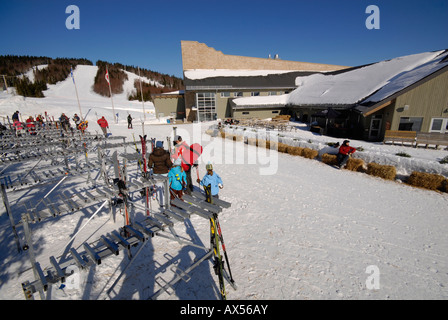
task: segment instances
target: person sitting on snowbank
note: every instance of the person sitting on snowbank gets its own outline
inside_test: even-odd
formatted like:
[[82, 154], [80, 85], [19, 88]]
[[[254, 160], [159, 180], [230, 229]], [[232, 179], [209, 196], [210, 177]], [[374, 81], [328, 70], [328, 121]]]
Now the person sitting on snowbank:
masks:
[[217, 173], [213, 171], [213, 165], [209, 162], [206, 166], [207, 173], [203, 178], [202, 180], [198, 179], [197, 180], [197, 181], [201, 186], [206, 187], [210, 185], [211, 189], [211, 195], [216, 198], [219, 198], [219, 190], [223, 188], [223, 182], [221, 178]]
[[356, 150], [355, 148], [349, 146], [350, 141], [348, 140], [344, 140], [342, 145], [339, 148], [339, 152], [337, 155], [337, 157], [338, 167], [341, 168], [345, 165], [349, 158], [351, 154], [352, 154], [357, 151]]

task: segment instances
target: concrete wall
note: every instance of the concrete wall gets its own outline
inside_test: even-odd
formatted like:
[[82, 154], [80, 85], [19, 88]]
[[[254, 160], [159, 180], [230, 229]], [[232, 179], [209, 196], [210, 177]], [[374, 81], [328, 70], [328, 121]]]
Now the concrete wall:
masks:
[[186, 118], [184, 97], [180, 95], [171, 96], [173, 95], [169, 95], [167, 96], [163, 96], [153, 97], [153, 102], [155, 107], [156, 117], [161, 113], [163, 113], [165, 117], [170, 116], [173, 112], [175, 115], [175, 119], [182, 119]]
[[255, 118], [264, 119], [271, 118], [275, 117], [279, 115], [283, 109], [282, 107], [273, 107], [269, 109], [256, 109], [236, 110], [233, 113], [233, 119], [244, 119]]

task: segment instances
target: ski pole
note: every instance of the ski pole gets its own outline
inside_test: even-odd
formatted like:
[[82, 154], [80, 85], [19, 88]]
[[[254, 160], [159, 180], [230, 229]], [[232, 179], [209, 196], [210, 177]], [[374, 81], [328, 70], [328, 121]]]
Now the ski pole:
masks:
[[[137, 153], [140, 154], [140, 152], [137, 145], [134, 134], [133, 132], [132, 134], [135, 148]], [[142, 166], [142, 161], [140, 157], [138, 159], [138, 164], [141, 170], [141, 171], [143, 175], [144, 170]]]
[[96, 215], [108, 202], [110, 200], [107, 200], [103, 202], [103, 203], [100, 207], [88, 220], [75, 234], [67, 243], [64, 247], [63, 247], [65, 251], [65, 249], [75, 238], [83, 228], [87, 226], [87, 225]]
[[227, 252], [224, 241], [220, 225], [218, 218], [218, 217], [216, 214], [215, 221], [217, 226], [218, 232], [219, 237], [221, 241], [224, 254], [229, 271], [230, 280], [232, 283], [234, 282], [231, 271], [229, 260], [227, 254]]
[[200, 181], [199, 170], [197, 166], [196, 168], [197, 176], [197, 181], [200, 188]]

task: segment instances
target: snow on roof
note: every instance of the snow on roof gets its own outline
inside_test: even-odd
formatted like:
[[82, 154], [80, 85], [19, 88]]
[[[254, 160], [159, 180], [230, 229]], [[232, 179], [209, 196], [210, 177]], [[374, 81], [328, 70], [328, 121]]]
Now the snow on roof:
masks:
[[[334, 75], [316, 74], [308, 76], [296, 78], [296, 84], [298, 88], [291, 92], [288, 100], [288, 104], [297, 105], [320, 105], [325, 104], [329, 105], [340, 104], [346, 105], [355, 104], [384, 87], [401, 76], [410, 81], [416, 78], [402, 76], [407, 72], [414, 71], [408, 75], [416, 75], [423, 70], [428, 71], [434, 69], [434, 63], [439, 59], [438, 56], [445, 51], [439, 51], [435, 52], [429, 52], [400, 57], [391, 60], [383, 61], [345, 72]], [[399, 82], [404, 85], [404, 81]], [[390, 90], [394, 87], [390, 86]]]
[[253, 106], [261, 106], [286, 105], [286, 104], [288, 100], [288, 94], [283, 94], [283, 95], [261, 96], [247, 97], [237, 98], [233, 100], [233, 104], [234, 103], [236, 108], [242, 107]]
[[185, 91], [183, 90], [179, 90], [175, 91], [162, 93], [164, 95], [180, 95], [185, 93]]
[[299, 70], [247, 70], [225, 69], [196, 69], [192, 70], [184, 70], [184, 77], [192, 80], [196, 80], [208, 78], [221, 77], [237, 77], [260, 76], [264, 76], [272, 74], [280, 74], [287, 73], [295, 71], [301, 71]]
[[372, 95], [361, 103], [379, 102], [411, 85], [419, 81], [437, 71], [447, 66], [448, 66], [448, 50], [441, 54], [434, 59], [426, 63], [421, 65], [410, 71], [400, 74], [393, 78], [383, 87], [377, 92]]

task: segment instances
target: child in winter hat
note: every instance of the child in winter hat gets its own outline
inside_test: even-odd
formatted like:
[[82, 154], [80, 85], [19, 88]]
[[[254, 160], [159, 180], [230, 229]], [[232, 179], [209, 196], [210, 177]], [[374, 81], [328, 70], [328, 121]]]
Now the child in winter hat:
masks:
[[223, 182], [221, 178], [213, 169], [213, 165], [209, 162], [206, 166], [207, 173], [203, 178], [202, 180], [198, 179], [197, 178], [197, 182], [202, 186], [204, 187], [210, 185], [211, 189], [211, 195], [217, 198], [218, 198], [219, 189], [223, 189]]

